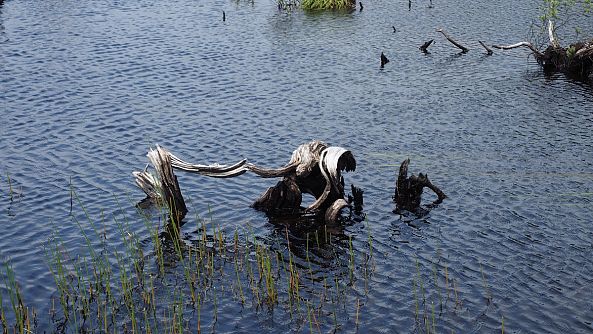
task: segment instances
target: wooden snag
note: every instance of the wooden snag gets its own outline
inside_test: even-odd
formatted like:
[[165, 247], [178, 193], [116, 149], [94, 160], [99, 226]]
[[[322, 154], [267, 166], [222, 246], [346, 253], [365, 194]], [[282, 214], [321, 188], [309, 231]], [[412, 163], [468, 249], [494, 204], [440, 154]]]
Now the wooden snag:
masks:
[[389, 59], [385, 56], [383, 52], [382, 52], [380, 56], [380, 67], [383, 68], [385, 64], [389, 63]]
[[171, 161], [171, 157], [168, 151], [157, 145], [156, 150], [150, 149], [147, 156], [155, 169], [156, 173], [156, 177], [149, 173], [146, 169], [142, 172], [134, 172], [136, 183], [148, 196], [165, 204], [169, 210], [169, 216], [170, 222], [177, 226], [181, 226], [184, 218], [188, 211], [181, 192], [177, 178], [173, 171], [173, 167]]
[[480, 41], [478, 41], [482, 46], [483, 47], [484, 47], [487, 53], [487, 55], [492, 55], [493, 53], [492, 49], [489, 48], [484, 42]]
[[348, 202], [352, 205], [355, 212], [358, 213], [362, 212], [363, 204], [363, 195], [364, 191], [360, 188], [357, 187], [352, 184], [351, 186], [351, 190], [352, 194], [348, 196]]
[[443, 35], [448, 41], [461, 50], [462, 53], [466, 53], [470, 50], [468, 48], [462, 45], [450, 37], [443, 29], [440, 28], [435, 31], [442, 33]]
[[[146, 170], [139, 172], [133, 172], [136, 183], [146, 194], [148, 198], [165, 204], [169, 209], [171, 220], [180, 225], [187, 212], [185, 204], [173, 169], [178, 169], [211, 177], [226, 178], [238, 176], [248, 171], [252, 172], [263, 178], [283, 177], [275, 186], [271, 187], [254, 202], [252, 207], [272, 215], [293, 214], [313, 214], [320, 217], [329, 217], [333, 223], [338, 216], [341, 209], [350, 205], [345, 199], [342, 171], [354, 171], [356, 167], [356, 162], [351, 152], [341, 147], [331, 147], [320, 141], [313, 141], [301, 145], [294, 151], [288, 164], [276, 169], [263, 168], [242, 160], [232, 165], [208, 165], [192, 164], [182, 160], [158, 145], [156, 150], [151, 149], [147, 155], [157, 173], [155, 177]], [[301, 209], [302, 193], [311, 194], [316, 198], [315, 202], [305, 209]], [[362, 208], [362, 191], [358, 190], [355, 197]]]
[[412, 212], [416, 212], [420, 206], [421, 202], [421, 196], [425, 187], [430, 189], [437, 194], [438, 198], [433, 204], [437, 204], [446, 198], [446, 195], [436, 186], [431, 183], [426, 174], [413, 175], [409, 177], [407, 176], [410, 159], [406, 159], [401, 164], [398, 177], [396, 183], [396, 187], [393, 199], [396, 203], [396, 211], [406, 210]]
[[427, 49], [434, 41], [434, 39], [430, 39], [432, 40], [426, 42], [421, 46], [418, 48], [422, 51], [421, 52], [426, 54], [430, 53]]
[[294, 214], [299, 211], [302, 200], [302, 193], [297, 184], [294, 176], [290, 175], [285, 177], [273, 187], [271, 187], [252, 204], [252, 207], [260, 211], [287, 214]]
[[539, 50], [531, 43], [525, 41], [509, 45], [491, 45], [495, 48], [506, 50], [522, 47], [526, 47], [530, 49], [538, 63], [542, 66], [543, 70], [548, 73], [561, 72], [574, 79], [589, 82], [593, 82], [593, 39], [587, 41], [570, 44], [567, 48], [561, 47], [554, 33], [555, 30], [553, 22], [549, 19], [548, 23], [549, 45], [543, 52]]

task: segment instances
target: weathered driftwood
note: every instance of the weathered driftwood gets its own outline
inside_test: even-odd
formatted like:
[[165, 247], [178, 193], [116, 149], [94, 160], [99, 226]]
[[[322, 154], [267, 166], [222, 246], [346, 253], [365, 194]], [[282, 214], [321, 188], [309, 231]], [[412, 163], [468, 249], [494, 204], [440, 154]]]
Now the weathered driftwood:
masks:
[[494, 48], [505, 50], [508, 50], [521, 47], [526, 47], [530, 49], [536, 56], [536, 58], [543, 55], [538, 49], [534, 47], [531, 43], [527, 42], [520, 42], [515, 44], [509, 45], [492, 45], [493, 49]]
[[[144, 170], [143, 172], [134, 172], [136, 183], [149, 197], [162, 201], [169, 207], [172, 219], [180, 223], [187, 212], [173, 169], [177, 169], [210, 177], [226, 178], [238, 176], [248, 171], [265, 178], [278, 177], [283, 177], [275, 186], [270, 188], [254, 202], [253, 207], [271, 214], [279, 214], [312, 213], [324, 217], [327, 222], [334, 222], [338, 219], [340, 210], [351, 205], [345, 199], [343, 178], [341, 174], [344, 171], [354, 171], [356, 167], [356, 162], [351, 152], [341, 147], [330, 147], [319, 141], [313, 141], [300, 146], [294, 151], [288, 164], [276, 169], [263, 168], [242, 160], [232, 165], [202, 165], [185, 162], [166, 150], [158, 146], [156, 150], [150, 150], [148, 156], [157, 173], [156, 177]], [[315, 202], [305, 209], [301, 208], [302, 193], [309, 193], [315, 197]], [[362, 208], [362, 191], [358, 190], [354, 195], [355, 203], [359, 202]]]
[[133, 172], [137, 184], [148, 196], [162, 201], [169, 209], [169, 216], [172, 223], [176, 226], [180, 225], [187, 212], [186, 206], [178, 184], [177, 178], [174, 173], [170, 155], [168, 151], [158, 146], [155, 150], [150, 150], [147, 155], [149, 159], [156, 171], [156, 177], [148, 173], [146, 169], [142, 172]]
[[494, 48], [506, 50], [522, 47], [526, 47], [531, 50], [536, 60], [546, 72], [562, 72], [576, 79], [583, 80], [592, 80], [593, 72], [593, 40], [585, 42], [579, 42], [571, 44], [566, 48], [561, 46], [555, 34], [555, 30], [553, 22], [549, 19], [548, 24], [548, 31], [549, 45], [544, 51], [540, 51], [530, 43], [525, 41], [510, 45], [493, 45]]
[[439, 28], [440, 29], [436, 29], [436, 31], [442, 33], [445, 38], [451, 43], [455, 46], [462, 50], [462, 53], [466, 53], [470, 50], [451, 38], [443, 29]]
[[409, 177], [407, 176], [408, 172], [408, 168], [410, 160], [406, 159], [401, 165], [396, 183], [395, 193], [393, 198], [396, 203], [396, 211], [406, 210], [411, 212], [415, 212], [419, 209], [421, 202], [421, 196], [425, 187], [430, 189], [437, 194], [438, 198], [433, 204], [437, 204], [447, 197], [437, 186], [433, 185], [426, 174], [413, 175]]

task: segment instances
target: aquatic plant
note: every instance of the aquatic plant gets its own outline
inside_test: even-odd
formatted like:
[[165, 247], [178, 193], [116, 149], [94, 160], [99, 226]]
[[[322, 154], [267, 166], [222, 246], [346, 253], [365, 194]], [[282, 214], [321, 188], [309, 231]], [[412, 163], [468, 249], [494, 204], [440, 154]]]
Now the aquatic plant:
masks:
[[[167, 228], [167, 218], [170, 213], [162, 206], [150, 211], [139, 210], [134, 219], [130, 219], [123, 208], [112, 219], [117, 233], [107, 241], [103, 221], [99, 224], [89, 215], [72, 186], [71, 195], [77, 207], [81, 207], [86, 220], [79, 221], [76, 215], [71, 215], [72, 222], [80, 229], [81, 242], [87, 248], [75, 254], [57, 233], [50, 237], [45, 248], [45, 259], [55, 284], [48, 315], [42, 320], [55, 328], [37, 328], [37, 315], [33, 307], [26, 304], [11, 266], [7, 265], [0, 286], [0, 332], [88, 332], [173, 333], [217, 331], [219, 317], [238, 305], [242, 317], [258, 317], [262, 309], [285, 315], [290, 327], [298, 331], [321, 332], [338, 331], [346, 325], [364, 328], [369, 291], [373, 289], [375, 266], [373, 239], [369, 221], [363, 221], [365, 233], [359, 236], [355, 232], [335, 231], [324, 225], [301, 231], [282, 226], [276, 228], [271, 236], [264, 241], [255, 236], [250, 226], [227, 231], [211, 215], [207, 220], [196, 216], [194, 227], [182, 233], [178, 228]], [[434, 333], [440, 330], [446, 308], [455, 313], [461, 308], [462, 302], [457, 280], [452, 279], [447, 266], [439, 264], [442, 259], [427, 262], [417, 259], [410, 277], [415, 299], [410, 302], [410, 315], [414, 315], [417, 332]], [[482, 279], [488, 297], [493, 298], [483, 271]], [[146, 228], [135, 232], [133, 226], [138, 224]]]
[[345, 10], [354, 9], [356, 5], [356, 0], [302, 0], [301, 3], [301, 8], [307, 10], [321, 10], [328, 9], [341, 10]]

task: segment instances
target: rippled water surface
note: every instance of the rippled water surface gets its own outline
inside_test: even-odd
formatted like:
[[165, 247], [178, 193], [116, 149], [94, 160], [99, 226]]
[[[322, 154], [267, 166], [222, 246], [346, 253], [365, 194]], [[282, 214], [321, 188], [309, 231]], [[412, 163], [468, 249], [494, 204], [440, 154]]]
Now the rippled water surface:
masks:
[[[299, 332], [318, 331], [397, 333], [437, 331], [463, 333], [516, 332], [585, 333], [593, 331], [593, 89], [560, 77], [546, 77], [523, 49], [485, 55], [477, 41], [508, 44], [527, 39], [531, 19], [537, 16], [538, 2], [478, 1], [434, 2], [434, 9], [419, 1], [409, 11], [407, 1], [368, 1], [363, 12], [341, 13], [279, 12], [274, 1], [171, 0], [65, 1], [6, 0], [0, 7], [0, 224], [0, 263], [11, 262], [26, 301], [37, 309], [40, 331], [54, 328], [48, 317], [56, 291], [44, 248], [51, 233], [57, 234], [71, 254], [85, 253], [86, 245], [76, 220], [86, 229], [83, 207], [100, 226], [105, 241], [117, 249], [123, 247], [117, 224], [125, 214], [126, 223], [151, 250], [151, 239], [133, 205], [144, 196], [134, 185], [130, 172], [144, 168], [146, 150], [157, 142], [188, 161], [200, 163], [230, 163], [244, 157], [259, 165], [274, 167], [286, 163], [296, 146], [316, 138], [351, 150], [358, 161], [357, 170], [346, 175], [346, 181], [364, 189], [365, 221], [348, 223], [340, 234], [343, 239], [327, 254], [318, 248], [315, 277], [331, 277], [341, 284], [350, 254], [368, 257], [371, 234], [373, 263], [370, 275], [356, 270], [353, 284], [344, 284], [343, 311], [327, 310], [328, 325], [296, 322], [285, 308], [250, 308], [220, 294], [218, 322], [202, 321], [215, 332]], [[192, 217], [210, 217], [229, 233], [247, 234], [247, 227], [266, 248], [286, 250], [282, 229], [248, 205], [275, 182], [250, 175], [224, 180], [182, 174], [178, 177]], [[409, 156], [411, 173], [426, 172], [449, 197], [422, 219], [394, 214], [391, 199], [398, 165]], [[463, 55], [433, 30], [441, 26], [472, 50]], [[433, 37], [437, 41], [424, 56], [417, 47]], [[194, 223], [183, 226], [188, 242], [196, 232]], [[392, 60], [381, 70], [378, 65], [381, 51]], [[321, 284], [314, 279], [302, 281], [303, 289]], [[416, 318], [428, 314], [429, 327]], [[423, 198], [427, 202], [436, 197], [428, 192]], [[79, 199], [71, 199], [71, 183]]]

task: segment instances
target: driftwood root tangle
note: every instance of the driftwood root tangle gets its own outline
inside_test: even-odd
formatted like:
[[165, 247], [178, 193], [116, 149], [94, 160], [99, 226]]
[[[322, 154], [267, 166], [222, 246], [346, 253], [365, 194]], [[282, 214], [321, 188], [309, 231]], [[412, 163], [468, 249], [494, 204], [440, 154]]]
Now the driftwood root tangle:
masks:
[[[187, 211], [177, 180], [172, 169], [177, 169], [210, 177], [222, 178], [235, 177], [249, 171], [263, 178], [283, 177], [275, 186], [270, 188], [254, 202], [253, 207], [271, 214], [293, 214], [301, 212], [302, 193], [308, 193], [314, 196], [316, 200], [303, 212], [318, 214], [329, 222], [334, 222], [338, 219], [340, 210], [351, 205], [345, 200], [344, 188], [343, 171], [354, 171], [356, 167], [356, 161], [350, 151], [340, 147], [332, 147], [320, 141], [314, 141], [301, 145], [294, 151], [288, 164], [276, 169], [263, 168], [250, 163], [245, 159], [231, 165], [208, 165], [192, 164], [184, 161], [158, 145], [156, 150], [150, 150], [148, 157], [156, 172], [157, 176], [153, 176], [146, 169], [141, 172], [134, 172], [136, 183], [146, 194], [150, 198], [163, 202], [169, 207], [171, 219], [178, 223], [182, 221]], [[355, 197], [362, 207], [362, 191], [359, 189]]]
[[421, 202], [421, 196], [425, 187], [430, 189], [437, 194], [438, 198], [433, 204], [438, 204], [447, 197], [437, 186], [433, 185], [426, 174], [413, 175], [409, 177], [407, 177], [410, 160], [406, 159], [401, 165], [396, 183], [396, 187], [394, 196], [394, 200], [397, 206], [396, 210], [406, 210], [412, 212], [416, 212], [420, 206]]
[[562, 72], [568, 76], [578, 80], [589, 81], [593, 81], [593, 39], [585, 42], [578, 42], [570, 45], [566, 48], [561, 47], [555, 35], [555, 30], [553, 22], [549, 19], [548, 24], [548, 36], [550, 44], [543, 52], [538, 49], [528, 42], [521, 42], [510, 45], [493, 45], [494, 48], [506, 50], [522, 47], [526, 47], [531, 50], [536, 60], [546, 72]]

